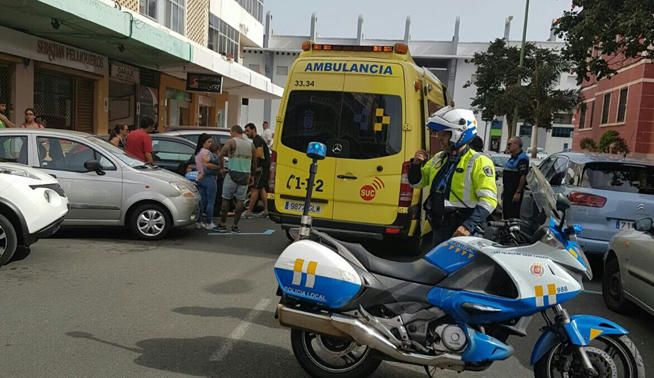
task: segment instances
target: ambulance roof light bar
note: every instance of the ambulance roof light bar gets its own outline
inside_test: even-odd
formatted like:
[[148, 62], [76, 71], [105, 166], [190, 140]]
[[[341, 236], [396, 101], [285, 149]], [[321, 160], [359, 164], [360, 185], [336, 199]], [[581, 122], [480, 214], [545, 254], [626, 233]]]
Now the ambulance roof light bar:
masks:
[[308, 51], [312, 50], [319, 51], [344, 51], [367, 52], [393, 52], [404, 55], [408, 53], [408, 45], [403, 43], [396, 43], [392, 46], [370, 45], [347, 45], [325, 44], [312, 43], [311, 41], [307, 40], [302, 43], [302, 51]]

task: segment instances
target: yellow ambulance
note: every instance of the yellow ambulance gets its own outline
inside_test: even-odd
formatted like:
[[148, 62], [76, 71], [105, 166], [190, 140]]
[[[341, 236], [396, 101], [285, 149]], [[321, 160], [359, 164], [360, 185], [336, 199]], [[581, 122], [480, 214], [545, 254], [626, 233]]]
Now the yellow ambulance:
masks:
[[309, 171], [310, 159], [305, 156], [307, 145], [314, 140], [327, 145], [327, 158], [319, 162], [311, 209], [314, 227], [333, 234], [375, 239], [406, 238], [415, 247], [429, 230], [422, 221], [421, 190], [413, 190], [408, 181], [409, 161], [418, 149], [429, 149], [429, 135], [424, 125], [428, 116], [447, 103], [445, 87], [431, 72], [416, 65], [410, 55], [406, 44], [399, 43], [389, 46], [361, 46], [320, 44], [307, 41], [303, 44], [301, 53], [292, 66], [276, 121], [268, 199], [270, 218], [287, 230], [299, 224]]

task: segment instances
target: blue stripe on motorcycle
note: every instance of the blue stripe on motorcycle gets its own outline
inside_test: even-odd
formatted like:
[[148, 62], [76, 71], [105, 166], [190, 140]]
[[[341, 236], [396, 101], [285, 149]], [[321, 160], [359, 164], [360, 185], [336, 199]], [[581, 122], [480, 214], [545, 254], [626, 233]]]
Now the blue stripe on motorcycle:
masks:
[[294, 272], [291, 270], [276, 268], [274, 270], [277, 281], [282, 291], [287, 295], [296, 298], [323, 305], [328, 308], [335, 309], [343, 306], [352, 300], [361, 289], [360, 285], [327, 277], [316, 275], [313, 283], [313, 287], [307, 287], [307, 274], [303, 272], [301, 281], [299, 285], [292, 285]]
[[449, 274], [455, 272], [474, 260], [476, 252], [468, 246], [453, 241], [449, 241], [440, 244], [425, 255], [425, 259], [432, 264], [437, 266]]
[[[457, 290], [435, 287], [428, 294], [428, 299], [430, 303], [442, 309], [451, 316], [458, 322], [462, 322], [468, 324], [486, 324], [504, 321], [524, 316], [528, 316], [541, 311], [546, 307], [550, 307], [554, 304], [538, 307], [534, 297], [519, 299], [502, 297], [480, 293]], [[461, 306], [466, 303], [478, 305], [492, 309], [496, 309], [496, 311], [470, 313]], [[581, 291], [556, 294], [557, 303], [563, 303], [573, 298], [581, 293]]]

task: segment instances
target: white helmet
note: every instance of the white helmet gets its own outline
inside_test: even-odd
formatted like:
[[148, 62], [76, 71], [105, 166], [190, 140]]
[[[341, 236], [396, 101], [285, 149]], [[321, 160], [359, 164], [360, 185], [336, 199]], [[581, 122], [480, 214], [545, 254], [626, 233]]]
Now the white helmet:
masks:
[[446, 106], [434, 113], [428, 120], [426, 126], [433, 131], [449, 131], [452, 133], [450, 140], [454, 148], [458, 148], [470, 142], [477, 134], [477, 122], [473, 112], [467, 109], [458, 109]]

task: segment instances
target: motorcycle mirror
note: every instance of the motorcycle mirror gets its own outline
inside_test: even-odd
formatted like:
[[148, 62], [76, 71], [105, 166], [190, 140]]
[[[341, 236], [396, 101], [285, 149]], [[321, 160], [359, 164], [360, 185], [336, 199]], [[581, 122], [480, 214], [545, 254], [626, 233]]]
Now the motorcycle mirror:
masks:
[[557, 196], [556, 202], [556, 206], [557, 210], [561, 211], [565, 211], [569, 209], [571, 205], [569, 200], [563, 194], [559, 193]]
[[306, 155], [310, 158], [316, 160], [321, 160], [325, 158], [326, 156], [326, 151], [327, 149], [325, 144], [318, 142], [310, 142], [307, 148]]

